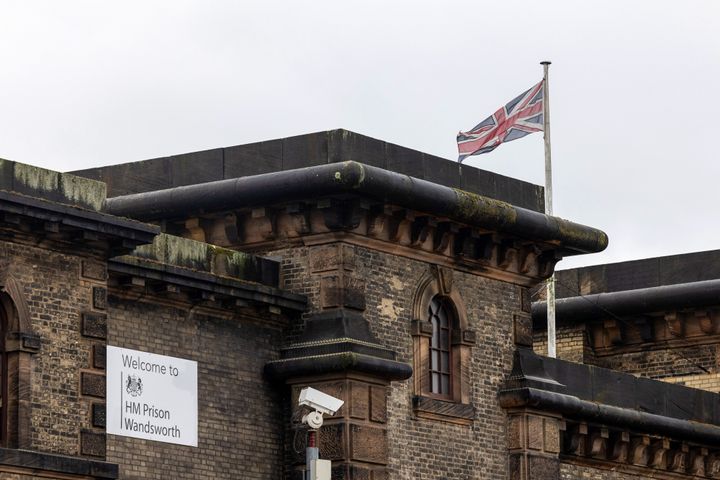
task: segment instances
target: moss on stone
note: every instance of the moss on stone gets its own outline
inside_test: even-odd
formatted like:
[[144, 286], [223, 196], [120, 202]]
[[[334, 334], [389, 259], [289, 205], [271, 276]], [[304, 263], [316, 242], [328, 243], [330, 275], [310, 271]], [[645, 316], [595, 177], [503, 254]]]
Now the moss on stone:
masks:
[[517, 216], [517, 212], [513, 206], [505, 202], [493, 199], [459, 189], [455, 188], [454, 190], [457, 195], [458, 200], [455, 213], [461, 218], [476, 221], [481, 221], [491, 219], [500, 226], [516, 224]]
[[98, 211], [102, 209], [106, 196], [106, 185], [105, 183], [69, 174], [60, 174], [59, 186], [64, 197], [72, 203], [86, 206]]
[[29, 188], [41, 192], [57, 191], [59, 188], [59, 172], [48, 170], [33, 166], [20, 163], [14, 163], [14, 179]]
[[139, 246], [135, 249], [133, 256], [171, 265], [211, 273], [217, 275], [239, 278], [243, 278], [248, 274], [252, 274], [255, 264], [255, 257], [249, 254], [184, 238], [166, 234], [158, 234], [152, 244]]
[[563, 238], [563, 243], [567, 243], [575, 245], [582, 245], [597, 252], [603, 251], [608, 245], [608, 236], [601, 230], [585, 228], [566, 220], [555, 217], [561, 237]]

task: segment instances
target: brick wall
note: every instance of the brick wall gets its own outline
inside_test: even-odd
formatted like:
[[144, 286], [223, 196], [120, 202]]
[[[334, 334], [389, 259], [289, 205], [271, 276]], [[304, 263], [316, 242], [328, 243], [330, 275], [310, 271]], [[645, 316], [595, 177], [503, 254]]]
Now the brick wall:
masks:
[[[412, 379], [402, 382], [392, 382], [388, 402], [389, 473], [392, 479], [434, 480], [438, 478], [471, 479], [504, 478], [507, 474], [506, 416], [496, 400], [498, 390], [511, 366], [513, 349], [512, 338], [513, 315], [521, 311], [520, 287], [466, 273], [455, 272], [453, 278], [454, 285], [464, 299], [468, 314], [468, 327], [477, 333], [477, 344], [471, 348], [471, 401], [476, 410], [472, 426], [463, 426], [436, 420], [414, 418], [412, 400], [414, 394]], [[354, 255], [352, 276], [363, 281], [366, 304], [364, 314], [369, 321], [373, 333], [381, 344], [397, 352], [399, 361], [412, 364], [411, 318], [413, 297], [423, 276], [429, 270], [429, 264], [396, 255], [384, 253], [364, 247], [346, 245]], [[265, 254], [282, 256], [283, 287], [295, 292], [309, 295], [312, 310], [318, 310], [321, 274], [313, 274], [309, 266], [309, 258], [318, 256], [324, 247], [314, 246], [270, 251]]]
[[110, 294], [108, 311], [110, 318], [108, 344], [116, 346], [198, 361], [198, 448], [110, 435], [107, 443], [108, 461], [120, 463], [122, 479], [260, 479], [264, 480], [281, 478], [283, 457], [283, 406], [288, 402], [280, 397], [284, 394], [263, 379], [263, 368], [266, 362], [276, 358], [284, 321], [277, 317], [269, 316], [253, 318], [241, 315], [218, 317], [198, 313], [189, 305], [172, 306], [138, 301]]
[[673, 383], [681, 384], [689, 387], [720, 393], [720, 373], [710, 373], [708, 374], [687, 375], [683, 376], [669, 377], [661, 378], [661, 380]]
[[[587, 344], [584, 326], [575, 326], [573, 327], [561, 328], [556, 331], [556, 350], [557, 358], [564, 360], [580, 363], [593, 363], [592, 349]], [[547, 331], [534, 333], [533, 340], [533, 350], [540, 355], [547, 355]]]
[[[561, 327], [557, 331], [557, 356], [561, 359], [598, 366], [623, 372], [677, 383], [687, 381], [689, 386], [717, 391], [719, 385], [715, 379], [720, 368], [720, 346], [716, 344], [676, 346], [650, 349], [625, 352], [619, 349], [616, 353], [596, 355], [588, 344], [584, 325]], [[547, 348], [546, 331], [534, 333], [534, 352], [546, 356]]]
[[702, 367], [711, 372], [718, 372], [718, 351], [716, 345], [699, 345], [688, 347], [625, 353], [609, 356], [597, 357], [596, 365], [628, 373], [660, 379], [670, 376], [683, 376], [703, 373]]
[[44, 452], [71, 455], [80, 455], [80, 432], [91, 427], [90, 415], [92, 397], [81, 395], [81, 373], [92, 369], [92, 352], [93, 340], [81, 335], [81, 322], [82, 314], [93, 310], [92, 303], [93, 287], [104, 286], [106, 281], [81, 276], [81, 267], [83, 260], [92, 261], [88, 258], [25, 245], [0, 242], [0, 269], [16, 280], [27, 302], [31, 327], [40, 338], [41, 346], [38, 353], [32, 356], [32, 370], [29, 448]]

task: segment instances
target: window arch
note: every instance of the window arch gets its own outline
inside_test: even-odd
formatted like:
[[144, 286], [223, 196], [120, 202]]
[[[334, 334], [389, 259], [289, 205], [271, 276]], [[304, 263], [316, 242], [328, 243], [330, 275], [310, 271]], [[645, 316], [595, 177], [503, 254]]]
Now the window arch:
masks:
[[413, 322], [412, 329], [414, 353], [414, 408], [417, 416], [444, 420], [456, 423], [469, 424], [475, 415], [470, 402], [469, 368], [471, 348], [475, 341], [475, 333], [467, 328], [467, 315], [462, 298], [454, 287], [452, 270], [440, 267], [433, 266], [420, 282], [413, 303]]
[[19, 284], [8, 273], [0, 271], [0, 343], [0, 396], [2, 394], [0, 410], [0, 446], [8, 448], [30, 448], [30, 419], [31, 399], [27, 396], [31, 389], [31, 356], [40, 350], [40, 340], [31, 327], [28, 306]]
[[8, 320], [8, 316], [4, 305], [0, 305], [0, 446], [4, 447], [8, 446], [8, 421], [7, 414], [10, 401], [8, 393], [8, 369], [6, 341], [7, 337]]
[[428, 307], [428, 320], [431, 325], [432, 331], [429, 341], [430, 360], [429, 365], [429, 393], [445, 398], [452, 398], [452, 389], [454, 377], [452, 369], [452, 332], [457, 329], [455, 318], [450, 302], [444, 297], [437, 295], [432, 298]]

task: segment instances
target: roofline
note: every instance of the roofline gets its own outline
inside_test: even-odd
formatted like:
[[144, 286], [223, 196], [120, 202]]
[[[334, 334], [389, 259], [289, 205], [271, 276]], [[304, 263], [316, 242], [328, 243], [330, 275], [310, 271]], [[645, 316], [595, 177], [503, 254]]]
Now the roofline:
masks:
[[304, 312], [307, 308], [307, 297], [289, 292], [275, 287], [228, 277], [222, 277], [214, 274], [161, 263], [128, 255], [113, 258], [108, 261], [108, 269], [110, 273], [124, 275], [132, 275], [160, 282], [164, 282], [195, 290], [204, 291], [252, 302], [270, 305], [297, 312]]
[[[720, 304], [720, 279], [710, 280], [614, 292], [564, 298], [556, 300], [556, 315], [559, 321], [567, 323], [580, 323], [584, 321], [613, 315], [622, 316], [665, 311], [671, 309], [679, 309], [693, 307], [702, 307]], [[532, 315], [535, 328], [545, 328], [547, 320], [547, 311], [546, 302], [538, 302], [532, 304]]]
[[95, 211], [28, 196], [22, 194], [0, 190], [0, 211], [7, 213], [34, 218], [49, 222], [53, 222], [70, 227], [94, 232], [127, 241], [128, 245], [124, 246], [123, 250], [131, 250], [137, 246], [143, 244], [151, 243], [156, 235], [160, 233], [160, 228], [155, 225], [143, 223], [136, 220], [115, 216], [102, 212]]
[[106, 201], [106, 211], [111, 214], [146, 220], [164, 218], [273, 203], [295, 201], [323, 196], [356, 194], [419, 211], [451, 219], [477, 227], [508, 233], [521, 237], [558, 244], [565, 255], [600, 252], [605, 249], [608, 242], [607, 235], [600, 230], [512, 205], [508, 203], [353, 161], [337, 163], [210, 182], [111, 198]]
[[504, 408], [529, 407], [541, 410], [548, 410], [561, 413], [571, 418], [604, 424], [625, 429], [634, 429], [642, 432], [670, 436], [698, 442], [709, 445], [717, 445], [720, 440], [720, 427], [712, 424], [705, 424], [693, 421], [679, 419], [580, 399], [575, 396], [532, 388], [522, 388], [515, 390], [504, 391], [499, 394], [499, 402]]

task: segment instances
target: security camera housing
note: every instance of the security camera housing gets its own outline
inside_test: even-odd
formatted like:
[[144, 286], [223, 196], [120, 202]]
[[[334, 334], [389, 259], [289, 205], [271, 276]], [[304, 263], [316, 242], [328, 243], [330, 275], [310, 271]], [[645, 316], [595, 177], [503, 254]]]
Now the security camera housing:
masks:
[[329, 415], [333, 415], [341, 408], [344, 403], [345, 402], [311, 387], [306, 387], [301, 390], [298, 402], [299, 406], [306, 406], [313, 409], [318, 412]]

